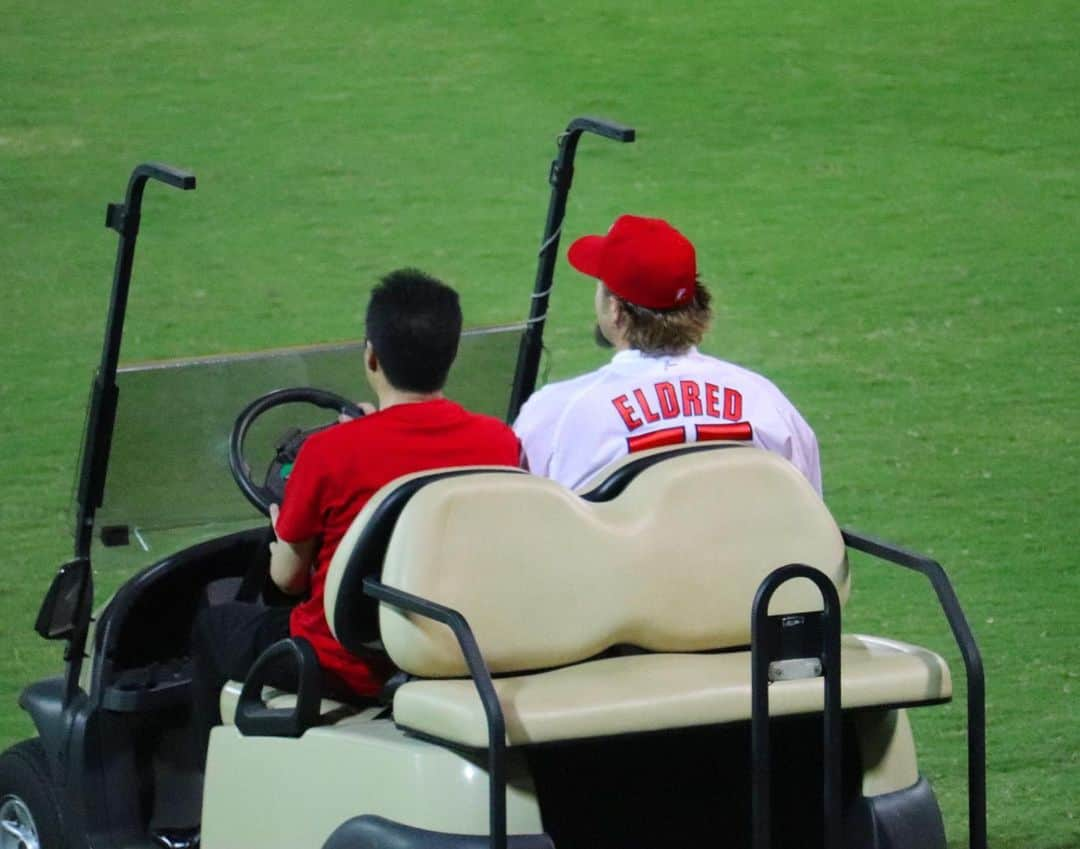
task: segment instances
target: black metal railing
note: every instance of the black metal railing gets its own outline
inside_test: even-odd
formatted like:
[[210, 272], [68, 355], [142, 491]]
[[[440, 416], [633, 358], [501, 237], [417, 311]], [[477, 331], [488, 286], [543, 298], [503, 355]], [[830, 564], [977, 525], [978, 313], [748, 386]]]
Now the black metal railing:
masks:
[[985, 677], [981, 654], [955, 592], [943, 568], [938, 562], [885, 541], [865, 535], [850, 529], [842, 529], [845, 545], [883, 561], [919, 572], [929, 580], [937, 596], [962, 656], [967, 686], [968, 795], [969, 799], [969, 849], [987, 849], [986, 794], [985, 687]]

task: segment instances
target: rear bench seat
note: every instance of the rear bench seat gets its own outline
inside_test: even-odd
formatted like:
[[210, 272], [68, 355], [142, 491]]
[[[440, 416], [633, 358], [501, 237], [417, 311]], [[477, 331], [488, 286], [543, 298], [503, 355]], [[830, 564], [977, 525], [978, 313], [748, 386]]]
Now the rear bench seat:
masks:
[[[750, 719], [750, 607], [759, 584], [774, 569], [792, 562], [806, 563], [826, 573], [846, 601], [851, 576], [840, 531], [815, 491], [794, 467], [778, 456], [749, 446], [715, 445], [647, 452], [627, 458], [608, 478], [618, 475], [617, 486], [595, 486], [584, 498], [551, 481], [506, 469], [464, 469], [412, 475], [383, 488], [357, 517], [331, 563], [326, 586], [326, 611], [332, 630], [346, 647], [358, 652], [380, 636], [393, 662], [416, 678], [398, 688], [392, 703], [397, 724], [451, 743], [480, 748], [488, 746], [485, 716], [456, 641], [447, 627], [384, 604], [378, 607], [362, 593], [362, 577], [381, 573], [383, 583], [455, 609], [469, 621], [490, 672], [506, 719], [507, 744], [518, 745], [743, 721]], [[847, 635], [842, 648], [842, 704], [845, 709], [937, 703], [951, 698], [951, 676], [943, 659], [926, 649], [882, 638]], [[808, 713], [822, 709], [822, 679], [806, 679], [774, 687], [769, 706], [774, 715]], [[808, 580], [787, 584], [773, 597], [772, 614], [820, 609], [820, 596]], [[601, 656], [616, 646], [636, 646], [640, 654]]]

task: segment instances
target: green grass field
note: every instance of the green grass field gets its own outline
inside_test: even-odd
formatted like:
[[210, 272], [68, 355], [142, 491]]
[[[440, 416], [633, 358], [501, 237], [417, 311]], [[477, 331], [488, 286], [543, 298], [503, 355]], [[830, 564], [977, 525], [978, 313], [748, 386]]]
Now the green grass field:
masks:
[[[131, 360], [357, 338], [367, 288], [378, 273], [405, 263], [433, 271], [458, 285], [471, 324], [524, 316], [547, 199], [546, 175], [556, 133], [576, 114], [601, 114], [638, 127], [635, 146], [584, 140], [565, 233], [601, 232], [623, 210], [668, 217], [692, 238], [720, 306], [707, 350], [767, 373], [797, 402], [820, 436], [828, 502], [840, 522], [934, 554], [951, 574], [985, 655], [988, 681], [990, 835], [996, 849], [1080, 847], [1079, 576], [1074, 544], [1078, 513], [1080, 170], [1080, 7], [1072, 0], [766, 3], [518, 2], [139, 4], [110, 4], [0, 4], [0, 180], [2, 531], [6, 552], [0, 563], [0, 743], [33, 733], [15, 700], [22, 685], [59, 667], [60, 649], [31, 633], [33, 615], [55, 568], [70, 552], [67, 507], [90, 373], [98, 358], [116, 238], [102, 228], [105, 202], [120, 200], [128, 172], [139, 160], [158, 159], [197, 171], [200, 189], [188, 196], [153, 187], [147, 195], [124, 357]], [[959, 680], [961, 665], [927, 585], [858, 560], [847, 626], [944, 648]], [[954, 846], [967, 844], [962, 687], [952, 706], [913, 712], [922, 768], [938, 789]], [[560, 259], [548, 336], [550, 376], [568, 376], [599, 361], [589, 335], [589, 291]]]

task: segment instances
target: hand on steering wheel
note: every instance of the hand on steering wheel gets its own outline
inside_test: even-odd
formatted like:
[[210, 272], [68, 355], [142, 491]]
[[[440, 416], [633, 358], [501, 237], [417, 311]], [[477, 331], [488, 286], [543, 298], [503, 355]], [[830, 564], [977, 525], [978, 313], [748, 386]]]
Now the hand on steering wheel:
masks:
[[273, 390], [256, 399], [243, 409], [234, 423], [229, 442], [229, 464], [234, 479], [247, 500], [263, 514], [269, 517], [271, 504], [281, 503], [287, 469], [295, 459], [301, 446], [308, 436], [333, 424], [306, 430], [295, 429], [289, 432], [276, 447], [275, 455], [262, 485], [255, 484], [243, 452], [245, 438], [253, 423], [261, 416], [273, 408], [292, 403], [305, 403], [337, 412], [340, 417], [356, 418], [366, 413], [362, 407], [333, 392], [306, 387]]

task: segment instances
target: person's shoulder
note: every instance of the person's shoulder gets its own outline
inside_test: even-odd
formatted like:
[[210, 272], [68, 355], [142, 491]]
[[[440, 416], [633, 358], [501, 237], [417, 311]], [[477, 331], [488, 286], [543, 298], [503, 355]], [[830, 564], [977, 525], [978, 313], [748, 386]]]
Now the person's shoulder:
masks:
[[459, 432], [462, 444], [472, 446], [471, 450], [481, 447], [487, 462], [500, 465], [517, 465], [521, 458], [521, 448], [519, 438], [512, 428], [502, 420], [490, 415], [469, 411], [462, 408], [466, 428]]
[[762, 374], [745, 366], [707, 354], [697, 353], [693, 356], [699, 363], [737, 377], [746, 382], [762, 388], [767, 391], [779, 392], [779, 390], [771, 380]]
[[714, 367], [728, 373], [745, 388], [751, 388], [760, 396], [769, 400], [778, 409], [797, 411], [793, 403], [779, 387], [768, 377], [747, 367], [711, 356], [700, 353], [696, 356], [708, 362]]
[[513, 437], [513, 431], [510, 426], [500, 419], [493, 416], [481, 413], [469, 411], [462, 408], [470, 427], [479, 431], [487, 431], [494, 435], [507, 435]]

